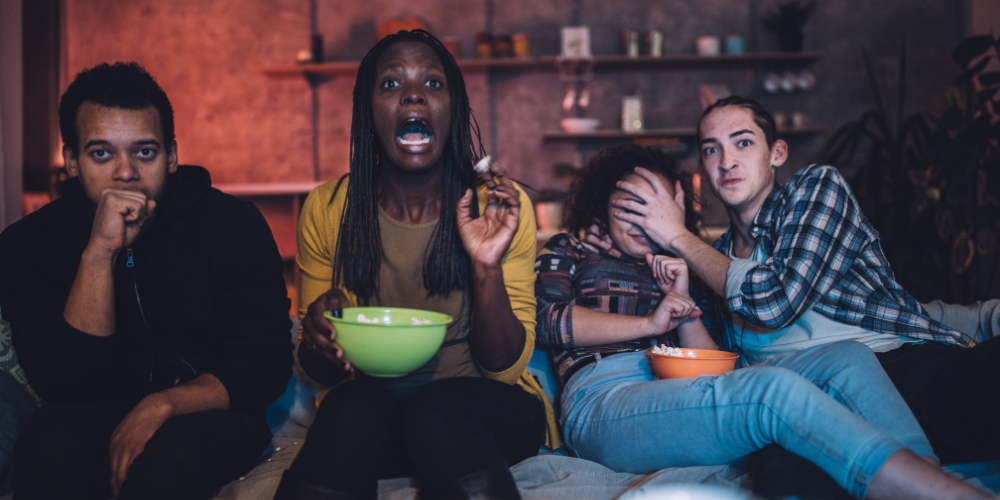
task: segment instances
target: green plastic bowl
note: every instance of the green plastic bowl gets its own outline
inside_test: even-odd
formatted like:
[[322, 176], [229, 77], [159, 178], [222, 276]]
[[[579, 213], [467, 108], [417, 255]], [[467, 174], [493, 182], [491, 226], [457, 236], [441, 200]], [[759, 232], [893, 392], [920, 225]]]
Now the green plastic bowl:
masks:
[[[443, 342], [447, 326], [454, 320], [450, 316], [436, 312], [416, 309], [372, 307], [352, 307], [342, 309], [342, 318], [334, 318], [329, 311], [323, 315], [332, 322], [336, 332], [335, 342], [343, 349], [345, 356], [356, 368], [369, 375], [380, 377], [401, 377], [427, 363], [435, 354]], [[368, 318], [378, 318], [379, 324], [358, 322], [359, 313]], [[409, 322], [413, 318], [430, 320], [429, 324], [414, 325]]]

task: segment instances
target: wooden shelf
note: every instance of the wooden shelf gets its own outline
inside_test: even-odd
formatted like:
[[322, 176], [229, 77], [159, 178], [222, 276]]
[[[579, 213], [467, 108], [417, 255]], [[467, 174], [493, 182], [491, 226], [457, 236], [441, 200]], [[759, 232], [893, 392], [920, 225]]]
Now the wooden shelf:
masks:
[[[543, 134], [543, 138], [550, 141], [557, 140], [616, 140], [662, 138], [694, 138], [697, 134], [695, 128], [665, 128], [661, 129], [651, 129], [636, 133], [625, 133], [619, 130], [598, 130], [590, 132], [580, 132], [548, 131]], [[826, 129], [822, 127], [804, 127], [779, 130], [778, 137], [798, 137], [820, 135], [826, 133]]]
[[[796, 66], [811, 64], [821, 58], [821, 52], [782, 53], [778, 52], [764, 52], [739, 55], [702, 56], [695, 54], [668, 54], [661, 57], [641, 56], [633, 58], [620, 55], [600, 55], [592, 58], [595, 69], [616, 69], [685, 68], [712, 68], [755, 67], [771, 65]], [[491, 69], [510, 71], [555, 70], [561, 58], [554, 56], [545, 56], [532, 58], [459, 59], [458, 64], [463, 70], [480, 71]], [[261, 67], [260, 71], [267, 76], [331, 76], [356, 74], [360, 63], [356, 61], [333, 61], [335, 62], [307, 63], [294, 65]]]
[[[337, 62], [308, 63], [285, 66], [268, 66], [259, 68], [261, 72], [269, 76], [325, 76], [352, 75], [356, 74], [360, 63], [359, 61], [335, 61]], [[541, 60], [537, 58], [504, 58], [502, 59], [459, 59], [458, 64], [463, 70], [472, 71], [483, 71], [491, 68], [495, 68], [510, 71], [525, 71], [539, 68]]]
[[[667, 54], [661, 57], [644, 56], [630, 57], [619, 55], [608, 55], [596, 56], [592, 58], [595, 69], [609, 68], [618, 69], [683, 68], [714, 68], [753, 67], [769, 65], [805, 65], [813, 63], [821, 58], [822, 52], [783, 53], [779, 52], [763, 52], [740, 55], [703, 56], [695, 54]], [[549, 56], [540, 58], [544, 66], [554, 67], [561, 58]]]
[[283, 196], [303, 194], [307, 194], [313, 189], [323, 183], [322, 182], [312, 181], [306, 182], [284, 183], [256, 183], [234, 184], [219, 184], [213, 186], [221, 191], [236, 196], [245, 196], [249, 197], [260, 196]]
[[460, 67], [464, 70], [486, 70], [492, 68], [501, 69], [511, 71], [524, 71], [536, 69], [541, 61], [537, 58], [499, 58], [497, 59], [458, 59], [457, 61]]

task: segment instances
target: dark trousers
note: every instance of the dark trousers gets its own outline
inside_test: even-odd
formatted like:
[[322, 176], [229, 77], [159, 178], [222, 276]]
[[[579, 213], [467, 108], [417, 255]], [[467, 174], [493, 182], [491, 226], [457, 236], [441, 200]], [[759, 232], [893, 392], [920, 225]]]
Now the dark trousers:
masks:
[[0, 370], [0, 495], [5, 495], [10, 492], [9, 483], [14, 446], [23, 428], [32, 414], [36, 411], [37, 405], [28, 392], [13, 376], [6, 372]]
[[[909, 344], [885, 353], [876, 353], [880, 363], [916, 417], [942, 464], [1000, 460], [1000, 427], [991, 423], [1000, 410], [1000, 337], [994, 337], [972, 348], [965, 348], [937, 343]], [[779, 448], [766, 450], [758, 456], [754, 491], [767, 499], [794, 495], [806, 499], [851, 498], [818, 467], [787, 451]]]
[[[262, 417], [229, 411], [207, 411], [172, 418], [157, 430], [131, 465], [117, 499], [209, 499], [224, 485], [244, 474], [254, 467], [270, 440], [271, 434]], [[49, 499], [104, 500], [111, 497], [110, 485], [111, 471], [109, 448], [112, 433], [133, 405], [49, 405], [40, 409], [30, 418], [15, 447], [12, 483], [16, 500]]]
[[368, 380], [356, 380], [343, 383], [325, 395], [302, 448], [289, 470], [296, 479], [365, 497], [375, 497], [378, 479], [415, 476], [421, 484], [441, 484], [504, 461], [512, 465], [536, 454], [545, 437], [545, 414], [541, 402], [518, 387], [487, 379], [462, 377], [437, 380], [420, 388], [406, 401], [400, 400], [378, 383]]

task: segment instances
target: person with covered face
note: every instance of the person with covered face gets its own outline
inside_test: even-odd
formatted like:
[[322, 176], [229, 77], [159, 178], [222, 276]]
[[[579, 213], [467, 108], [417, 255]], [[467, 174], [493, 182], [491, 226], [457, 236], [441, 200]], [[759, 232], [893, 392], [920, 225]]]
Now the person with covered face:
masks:
[[12, 482], [16, 499], [211, 498], [220, 487], [252, 469], [271, 440], [263, 409], [283, 392], [292, 370], [289, 306], [281, 258], [266, 221], [254, 205], [213, 189], [208, 171], [201, 167], [178, 165], [172, 108], [165, 92], [145, 70], [135, 63], [104, 64], [80, 72], [62, 96], [59, 111], [65, 165], [70, 178], [61, 185], [62, 197], [8, 227], [0, 236], [0, 307], [13, 332], [13, 345], [29, 384], [47, 404], [30, 417], [14, 449]]
[[[558, 379], [562, 383], [561, 414], [565, 442], [580, 457], [598, 462], [616, 471], [644, 474], [663, 468], [731, 463], [769, 445], [779, 444], [818, 465], [856, 498], [986, 498], [982, 493], [950, 477], [924, 458], [934, 458], [931, 446], [910, 410], [869, 349], [854, 341], [824, 344], [719, 375], [657, 381], [651, 369], [648, 351], [655, 344], [691, 348], [734, 348], [724, 335], [711, 336], [701, 319], [719, 316], [718, 308], [695, 309], [713, 293], [701, 280], [690, 276], [685, 261], [665, 251], [643, 227], [619, 215], [645, 213], [643, 199], [621, 186], [653, 190], [678, 207], [676, 222], [694, 234], [698, 232], [690, 175], [678, 169], [673, 159], [656, 148], [627, 145], [600, 151], [583, 170], [570, 191], [565, 224], [571, 233], [554, 236], [545, 246], [537, 261], [538, 343], [551, 348]], [[595, 221], [607, 245], [589, 248], [573, 235], [582, 233]]]
[[[524, 192], [500, 171], [476, 173], [473, 166], [485, 153], [479, 143], [460, 68], [442, 44], [430, 34], [419, 30], [387, 36], [370, 50], [360, 65], [354, 91], [350, 174], [316, 188], [306, 200], [299, 223], [298, 265], [301, 271], [302, 337], [298, 350], [300, 365], [312, 379], [335, 387], [324, 395], [299, 455], [283, 477], [275, 498], [375, 498], [378, 479], [415, 476], [421, 498], [520, 498], [508, 466], [535, 455], [543, 443], [555, 446], [556, 433], [550, 409], [538, 385], [524, 370], [534, 348], [535, 300], [532, 292], [536, 231], [531, 203]], [[322, 313], [356, 305], [402, 307], [436, 311], [452, 316], [442, 347], [428, 363], [402, 378], [381, 379], [354, 370], [337, 344], [336, 331]]]

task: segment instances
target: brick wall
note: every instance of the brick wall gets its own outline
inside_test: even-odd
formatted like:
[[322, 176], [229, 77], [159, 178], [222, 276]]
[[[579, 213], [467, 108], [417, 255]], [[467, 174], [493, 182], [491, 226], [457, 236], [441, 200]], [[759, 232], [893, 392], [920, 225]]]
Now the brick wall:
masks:
[[[304, 79], [266, 77], [257, 70], [264, 65], [292, 64], [297, 51], [308, 48], [309, 2], [305, 0], [218, 2], [199, 0], [65, 0], [66, 70], [69, 75], [102, 61], [133, 59], [146, 66], [166, 89], [175, 107], [181, 162], [206, 165], [218, 183], [307, 181], [312, 178], [311, 103], [309, 86]], [[825, 52], [813, 69], [819, 81], [815, 91], [770, 97], [761, 91], [760, 76], [749, 70], [643, 71], [601, 71], [593, 84], [590, 116], [602, 119], [602, 127], [617, 128], [622, 94], [640, 92], [644, 97], [647, 127], [692, 126], [700, 113], [694, 88], [700, 82], [722, 82], [734, 91], [755, 97], [775, 111], [804, 111], [814, 123], [833, 129], [871, 106], [860, 60], [861, 47], [868, 48], [887, 83], [892, 81], [901, 38], [907, 33], [911, 72], [909, 110], [937, 110], [944, 104], [944, 88], [957, 73], [947, 54], [963, 34], [966, 22], [962, 1], [915, 0], [821, 2], [806, 31], [806, 49]], [[394, 17], [420, 16], [435, 34], [458, 36], [471, 56], [473, 35], [488, 28], [497, 33], [525, 32], [530, 35], [534, 56], [558, 53], [558, 27], [578, 22], [590, 26], [595, 54], [617, 54], [619, 30], [658, 28], [665, 33], [664, 52], [693, 52], [694, 38], [701, 34], [745, 36], [749, 49], [774, 50], [777, 42], [753, 19], [774, 4], [771, 0], [603, 0], [429, 0], [421, 2], [390, 0], [343, 1], [318, 0], [318, 28], [325, 38], [325, 51], [329, 59], [359, 59], [375, 41], [376, 24]], [[554, 176], [552, 164], [580, 162], [582, 148], [571, 142], [542, 142], [540, 132], [558, 128], [565, 88], [552, 70], [526, 73], [467, 73], [467, 84], [487, 148], [513, 171], [513, 175], [539, 188], [561, 188], [567, 182]], [[323, 84], [319, 91], [320, 173], [325, 180], [347, 171], [352, 76], [338, 76]], [[784, 177], [807, 162], [823, 139], [793, 140], [791, 167], [782, 169]], [[708, 213], [709, 222], [726, 220], [718, 209]], [[693, 169], [694, 159], [690, 155], [684, 163]]]

